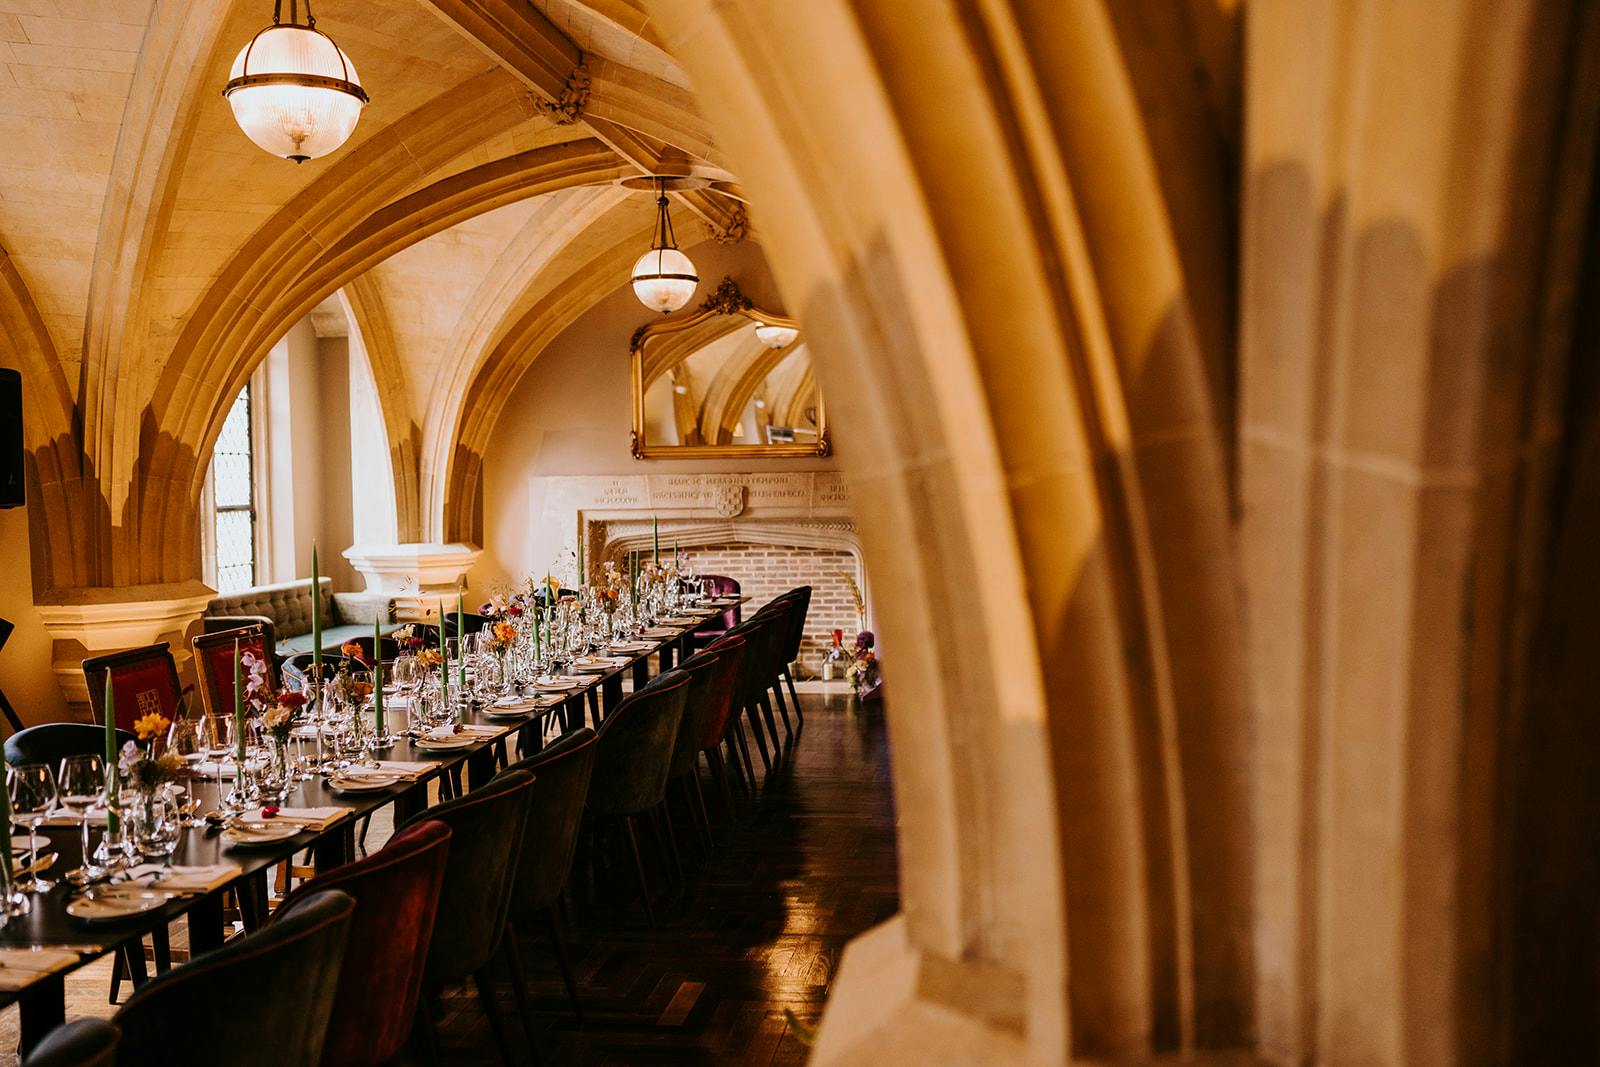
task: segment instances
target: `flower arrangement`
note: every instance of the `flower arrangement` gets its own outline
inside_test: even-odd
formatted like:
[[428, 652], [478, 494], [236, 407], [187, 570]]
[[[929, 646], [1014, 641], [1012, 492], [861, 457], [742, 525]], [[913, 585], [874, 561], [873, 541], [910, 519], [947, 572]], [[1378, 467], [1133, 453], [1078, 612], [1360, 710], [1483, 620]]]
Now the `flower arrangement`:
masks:
[[515, 626], [510, 622], [503, 619], [491, 624], [485, 631], [496, 651], [503, 651], [511, 646], [517, 634]]
[[880, 663], [875, 652], [875, 634], [864, 630], [857, 634], [852, 652], [852, 659], [846, 669], [846, 677], [853, 686], [859, 699], [866, 700], [879, 696], [881, 691]]
[[352, 641], [341, 644], [340, 649], [341, 654], [345, 661], [345, 665], [352, 661], [364, 667], [368, 666], [365, 654], [359, 642]]
[[421, 648], [416, 654], [416, 659], [421, 668], [428, 669], [441, 666], [443, 662], [442, 654], [438, 648]]
[[154, 755], [155, 740], [165, 736], [171, 720], [157, 712], [152, 712], [135, 721], [134, 725], [137, 741], [126, 741], [119, 755], [118, 766], [121, 775], [137, 790], [149, 792], [178, 777], [184, 766], [184, 759], [175, 752], [166, 752], [159, 756]]
[[392, 635], [400, 649], [414, 653], [422, 649], [425, 642], [418, 628], [410, 623], [396, 629]]
[[280, 692], [276, 697], [276, 701], [264, 710], [261, 717], [263, 726], [267, 729], [275, 740], [281, 743], [288, 741], [296, 713], [307, 703], [304, 694], [296, 692]]

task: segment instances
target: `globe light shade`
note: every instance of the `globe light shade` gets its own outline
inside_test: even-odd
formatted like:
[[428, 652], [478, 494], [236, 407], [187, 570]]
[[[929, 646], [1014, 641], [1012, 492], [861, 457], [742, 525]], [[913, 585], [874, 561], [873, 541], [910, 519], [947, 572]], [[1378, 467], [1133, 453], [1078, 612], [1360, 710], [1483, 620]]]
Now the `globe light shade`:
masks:
[[351, 135], [368, 98], [349, 59], [326, 34], [304, 25], [272, 25], [259, 32], [235, 58], [224, 94], [240, 127], [253, 143], [272, 154], [299, 162], [324, 156], [338, 149]]
[[797, 337], [799, 332], [797, 328], [760, 323], [756, 325], [755, 332], [758, 339], [766, 346], [773, 349], [781, 349], [792, 343]]
[[675, 248], [655, 248], [646, 253], [635, 263], [632, 273], [632, 284], [635, 294], [645, 306], [663, 313], [670, 313], [684, 307], [694, 295], [698, 282], [694, 266], [688, 257]]

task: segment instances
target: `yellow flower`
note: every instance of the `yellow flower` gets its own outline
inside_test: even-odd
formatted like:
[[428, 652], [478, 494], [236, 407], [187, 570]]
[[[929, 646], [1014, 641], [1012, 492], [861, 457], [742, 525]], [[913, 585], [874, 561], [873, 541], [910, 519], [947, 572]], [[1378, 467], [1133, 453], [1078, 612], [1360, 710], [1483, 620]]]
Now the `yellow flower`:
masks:
[[135, 721], [134, 728], [136, 735], [140, 741], [147, 742], [164, 735], [170, 725], [170, 721], [158, 712], [152, 712]]

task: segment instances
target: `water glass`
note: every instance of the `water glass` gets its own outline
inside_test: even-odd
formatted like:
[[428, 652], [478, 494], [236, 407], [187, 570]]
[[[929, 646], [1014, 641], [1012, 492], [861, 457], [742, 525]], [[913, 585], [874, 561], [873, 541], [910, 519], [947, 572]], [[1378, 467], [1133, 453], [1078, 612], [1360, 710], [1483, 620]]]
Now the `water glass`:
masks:
[[47, 765], [40, 763], [25, 763], [15, 766], [9, 776], [9, 794], [13, 821], [28, 826], [30, 851], [29, 872], [18, 882], [18, 888], [25, 891], [42, 892], [52, 888], [53, 882], [39, 877], [33, 872], [37, 865], [37, 829], [56, 806], [57, 786], [54, 774]]
[[58, 774], [59, 801], [62, 808], [80, 819], [81, 865], [66, 875], [69, 879], [82, 883], [100, 874], [104, 871], [93, 864], [89, 841], [90, 833], [90, 814], [95, 807], [103, 805], [106, 791], [105, 766], [101, 756], [93, 754], [67, 756], [61, 763]]

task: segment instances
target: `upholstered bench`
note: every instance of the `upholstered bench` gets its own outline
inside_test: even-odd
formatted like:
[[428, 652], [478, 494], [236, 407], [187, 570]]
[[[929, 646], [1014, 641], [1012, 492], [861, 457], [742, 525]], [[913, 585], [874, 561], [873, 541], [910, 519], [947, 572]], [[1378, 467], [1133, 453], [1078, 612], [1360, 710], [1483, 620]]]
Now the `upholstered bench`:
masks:
[[[214, 599], [207, 609], [204, 625], [208, 633], [256, 623], [264, 623], [280, 657], [311, 650], [311, 596], [307, 580], [254, 587]], [[375, 619], [386, 634], [395, 629], [393, 598], [363, 593], [333, 593], [331, 579], [324, 576], [321, 580], [323, 652], [336, 653], [342, 643], [358, 636], [371, 636]]]

